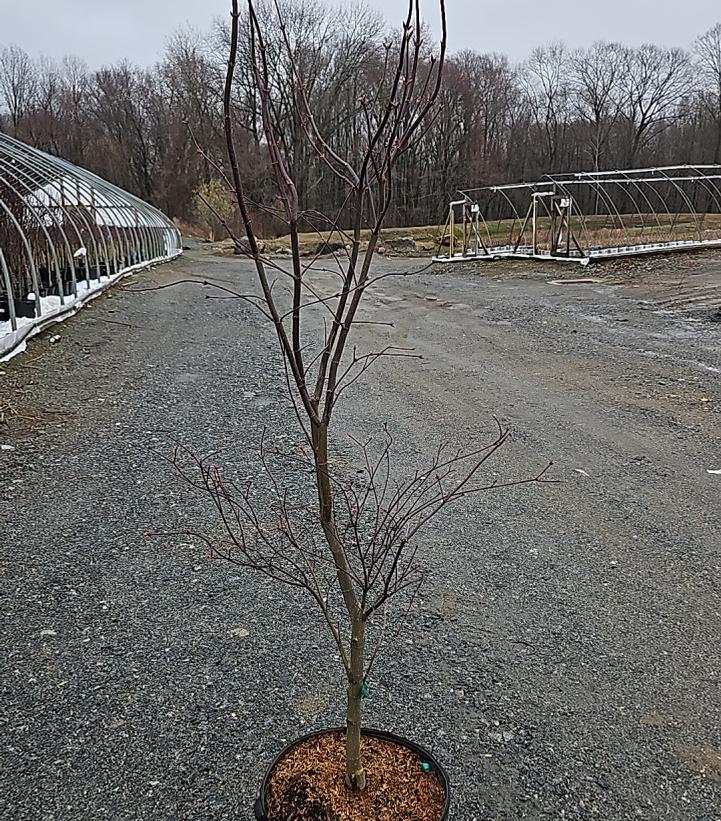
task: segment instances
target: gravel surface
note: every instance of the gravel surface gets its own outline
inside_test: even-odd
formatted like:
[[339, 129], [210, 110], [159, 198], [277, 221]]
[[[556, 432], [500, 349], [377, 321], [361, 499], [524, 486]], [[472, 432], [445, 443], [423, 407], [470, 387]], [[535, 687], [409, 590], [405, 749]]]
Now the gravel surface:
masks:
[[[351, 395], [338, 416], [343, 431], [372, 435], [386, 419], [400, 442], [399, 460], [410, 465], [435, 442], [485, 440], [496, 415], [515, 432], [492, 468], [505, 477], [529, 476], [551, 459], [558, 484], [476, 497], [438, 521], [423, 541], [430, 576], [403, 632], [389, 645], [372, 681], [366, 721], [426, 744], [447, 765], [454, 790], [452, 821], [491, 819], [721, 819], [721, 477], [707, 471], [721, 469], [721, 323], [662, 307], [675, 276], [708, 278], [717, 256], [685, 268], [643, 269], [593, 285], [552, 285], [539, 269], [436, 267], [414, 278], [381, 280], [363, 316], [394, 321], [394, 327], [362, 325], [359, 343], [413, 346], [425, 359], [386, 362]], [[264, 425], [290, 442], [297, 440], [272, 335], [250, 308], [235, 300], [207, 300], [195, 285], [131, 294], [129, 288], [196, 275], [249, 286], [253, 276], [247, 263], [195, 250], [94, 303], [60, 328], [58, 345], [41, 336], [0, 372], [0, 540], [2, 629], [0, 817], [15, 820], [247, 819], [265, 767], [286, 739], [342, 720], [343, 682], [325, 631], [302, 598], [207, 560], [183, 539], [145, 539], [144, 531], [202, 523], [207, 514], [150, 451], [170, 429], [201, 451], [223, 447], [226, 469], [248, 476]], [[379, 261], [381, 268], [408, 271], [417, 262]], [[565, 267], [552, 276], [579, 276]]]

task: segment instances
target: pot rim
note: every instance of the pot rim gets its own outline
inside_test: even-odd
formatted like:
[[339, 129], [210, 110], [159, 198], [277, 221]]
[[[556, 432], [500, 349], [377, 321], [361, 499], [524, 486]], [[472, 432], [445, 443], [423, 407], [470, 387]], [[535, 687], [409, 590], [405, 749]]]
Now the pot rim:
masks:
[[[387, 731], [370, 728], [362, 728], [361, 735], [386, 740], [407, 748], [419, 755], [423, 761], [431, 764], [431, 770], [439, 780], [445, 792], [445, 801], [438, 821], [447, 821], [450, 807], [450, 787], [447, 774], [437, 759], [422, 746], [406, 738]], [[305, 734], [288, 743], [275, 757], [267, 769], [262, 781], [259, 798], [255, 801], [254, 810], [255, 818], [259, 821], [267, 821], [266, 809], [267, 789], [270, 777], [279, 762], [291, 749], [308, 740], [318, 736], [339, 733], [346, 734], [346, 727], [333, 727], [313, 731]]]

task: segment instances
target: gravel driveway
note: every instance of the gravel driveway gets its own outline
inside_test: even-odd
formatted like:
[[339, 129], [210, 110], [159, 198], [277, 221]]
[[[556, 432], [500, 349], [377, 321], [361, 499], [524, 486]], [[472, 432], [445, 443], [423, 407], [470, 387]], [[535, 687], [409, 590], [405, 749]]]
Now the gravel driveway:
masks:
[[[410, 465], [441, 439], [463, 444], [488, 437], [495, 415], [515, 433], [492, 468], [504, 477], [528, 476], [553, 459], [556, 484], [478, 497], [449, 513], [424, 538], [429, 578], [403, 632], [387, 648], [367, 701], [367, 721], [425, 743], [448, 767], [454, 790], [452, 819], [658, 819], [718, 821], [721, 815], [721, 475], [708, 472], [721, 469], [721, 324], [663, 308], [654, 276], [616, 275], [596, 284], [549, 285], [547, 273], [518, 267], [475, 270], [434, 268], [415, 277], [381, 280], [364, 315], [394, 322], [393, 327], [361, 325], [360, 344], [414, 347], [425, 359], [385, 362], [349, 397], [338, 418], [344, 431], [372, 435], [387, 419], [400, 443], [399, 461]], [[2, 628], [0, 818], [18, 820], [246, 820], [264, 768], [286, 739], [342, 720], [343, 681], [324, 630], [303, 600], [258, 578], [204, 560], [202, 552], [181, 540], [142, 538], [147, 530], [188, 527], [207, 516], [150, 451], [170, 430], [201, 451], [223, 448], [226, 468], [246, 476], [264, 425], [292, 442], [297, 438], [272, 335], [251, 308], [235, 300], [204, 299], [205, 290], [194, 285], [130, 294], [128, 290], [195, 275], [251, 287], [249, 264], [195, 250], [94, 303], [58, 329], [62, 341], [51, 345], [46, 333], [0, 372], [0, 540]], [[409, 271], [412, 261], [379, 261], [388, 270]]]

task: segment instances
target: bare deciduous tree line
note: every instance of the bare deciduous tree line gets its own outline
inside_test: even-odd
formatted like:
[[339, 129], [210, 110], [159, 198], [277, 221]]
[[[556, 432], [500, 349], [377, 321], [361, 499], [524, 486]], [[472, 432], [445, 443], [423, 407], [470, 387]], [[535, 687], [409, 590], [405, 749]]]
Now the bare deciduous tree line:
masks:
[[[537, 48], [523, 64], [513, 65], [502, 55], [463, 51], [449, 58], [436, 115], [401, 158], [398, 170], [399, 187], [388, 224], [428, 224], [440, 220], [449, 197], [459, 188], [532, 178], [548, 173], [645, 165], [721, 163], [721, 22], [696, 40], [689, 50], [599, 42], [587, 49], [570, 50], [560, 42]], [[197, 206], [196, 188], [225, 174], [222, 89], [229, 34], [228, 23], [218, 20], [207, 35], [181, 30], [171, 40], [160, 62], [149, 70], [121, 63], [94, 71], [75, 56], [58, 63], [42, 58], [36, 60], [12, 44], [0, 50], [0, 129], [92, 170], [152, 202], [173, 217], [193, 223]], [[393, 56], [394, 33], [379, 14], [362, 5], [333, 10], [324, 0], [283, 0], [288, 39], [321, 132], [328, 135], [330, 147], [340, 155], [360, 159], [365, 149], [364, 101]], [[305, 212], [343, 211], [344, 189], [305, 140], [293, 94], [292, 67], [280, 30], [267, 40], [272, 123], [282, 142]], [[277, 205], [265, 145], [261, 108], [252, 74], [250, 54], [238, 54], [232, 109], [240, 163], [245, 172], [247, 196], [257, 205], [259, 217]], [[261, 4], [259, 14], [271, 21], [276, 17]], [[280, 227], [267, 215], [265, 231]]]

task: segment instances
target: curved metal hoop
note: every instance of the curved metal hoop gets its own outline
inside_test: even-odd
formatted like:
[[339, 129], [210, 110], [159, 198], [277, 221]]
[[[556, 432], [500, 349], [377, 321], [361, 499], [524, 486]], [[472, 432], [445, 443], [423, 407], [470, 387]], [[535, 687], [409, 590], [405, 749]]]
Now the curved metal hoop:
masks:
[[0, 133], [0, 355], [9, 346], [6, 338], [26, 326], [101, 287], [101, 281], [120, 275], [135, 267], [161, 262], [177, 256], [182, 251], [182, 237], [172, 221], [154, 207], [92, 173]]
[[[492, 244], [484, 250], [484, 257], [541, 257], [555, 259], [574, 259], [586, 263], [591, 260], [721, 246], [721, 165], [681, 165], [663, 167], [547, 175], [541, 181], [492, 186], [460, 192], [471, 201], [495, 197], [500, 204], [496, 237], [503, 235], [503, 225], [507, 226], [509, 237], [507, 245]], [[536, 238], [546, 231], [545, 220], [550, 219], [557, 236], [564, 236], [564, 247], [559, 250], [556, 240], [537, 242]], [[532, 228], [533, 245], [529, 247], [525, 233]], [[526, 219], [521, 220], [519, 213], [528, 208]], [[518, 202], [525, 202], [520, 212]]]

